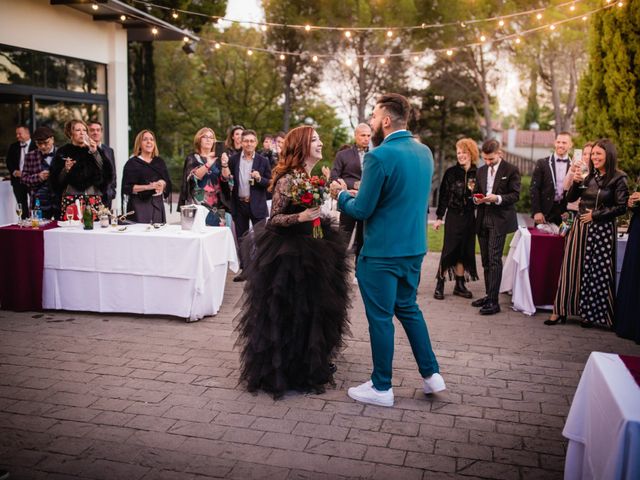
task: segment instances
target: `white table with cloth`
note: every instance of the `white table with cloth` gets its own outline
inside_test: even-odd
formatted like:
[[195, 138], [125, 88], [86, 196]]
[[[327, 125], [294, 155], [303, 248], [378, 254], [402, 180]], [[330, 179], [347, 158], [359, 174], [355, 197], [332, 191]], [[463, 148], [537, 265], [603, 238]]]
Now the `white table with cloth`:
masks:
[[0, 226], [16, 223], [17, 217], [15, 210], [16, 205], [16, 201], [10, 181], [4, 181], [0, 180]]
[[217, 313], [222, 302], [228, 268], [238, 272], [238, 258], [232, 233], [228, 227], [209, 227], [203, 232], [181, 230], [180, 225], [165, 225], [157, 229], [145, 224], [133, 224], [122, 230], [113, 227], [84, 230], [80, 227], [51, 229], [44, 234], [44, 265], [43, 308], [85, 311], [175, 315], [194, 321]]
[[577, 388], [562, 435], [569, 440], [565, 466], [565, 479], [640, 479], [640, 388], [630, 372], [618, 355], [598, 352], [592, 352], [588, 360]]
[[514, 235], [510, 243], [510, 248], [503, 269], [502, 277], [499, 292], [512, 292], [512, 299], [513, 309], [521, 312], [527, 315], [533, 315], [537, 312], [534, 304], [529, 276], [529, 268], [531, 244], [531, 234], [526, 226], [520, 226]]

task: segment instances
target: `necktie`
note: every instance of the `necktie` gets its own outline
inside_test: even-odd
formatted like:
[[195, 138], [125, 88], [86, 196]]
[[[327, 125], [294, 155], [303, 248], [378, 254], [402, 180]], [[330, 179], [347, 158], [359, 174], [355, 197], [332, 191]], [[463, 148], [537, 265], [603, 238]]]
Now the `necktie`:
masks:
[[493, 176], [494, 176], [495, 172], [494, 166], [492, 164], [490, 167], [490, 175]]

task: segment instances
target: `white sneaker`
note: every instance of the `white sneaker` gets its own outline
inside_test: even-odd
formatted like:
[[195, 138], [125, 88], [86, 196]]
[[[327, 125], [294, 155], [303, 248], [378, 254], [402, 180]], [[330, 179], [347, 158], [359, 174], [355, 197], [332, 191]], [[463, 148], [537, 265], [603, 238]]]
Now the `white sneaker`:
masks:
[[380, 406], [389, 407], [393, 406], [394, 402], [394, 396], [392, 388], [386, 391], [377, 391], [373, 386], [372, 380], [355, 387], [348, 388], [348, 396], [357, 401]]
[[424, 383], [423, 388], [425, 394], [430, 394], [439, 392], [445, 390], [446, 388], [445, 382], [442, 376], [438, 373], [434, 373], [429, 377], [423, 379]]

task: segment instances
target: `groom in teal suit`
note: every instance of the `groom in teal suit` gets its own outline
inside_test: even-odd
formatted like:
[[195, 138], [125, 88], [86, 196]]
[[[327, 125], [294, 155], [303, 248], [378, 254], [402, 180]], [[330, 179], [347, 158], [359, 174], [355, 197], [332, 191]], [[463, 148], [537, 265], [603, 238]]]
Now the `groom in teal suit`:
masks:
[[371, 119], [373, 150], [366, 154], [360, 187], [355, 198], [342, 181], [332, 182], [332, 193], [338, 196], [338, 210], [364, 222], [364, 243], [357, 264], [356, 273], [368, 320], [373, 364], [371, 380], [348, 390], [348, 395], [358, 401], [383, 406], [393, 406], [394, 398], [391, 384], [394, 343], [394, 315], [398, 318], [407, 335], [423, 381], [422, 387], [426, 394], [445, 390], [445, 384], [439, 372], [439, 367], [433, 351], [425, 321], [416, 300], [422, 262], [427, 250], [426, 234], [428, 202], [433, 171], [433, 158], [429, 148], [416, 141], [406, 128], [410, 107], [406, 98], [398, 94], [385, 94], [377, 100]]

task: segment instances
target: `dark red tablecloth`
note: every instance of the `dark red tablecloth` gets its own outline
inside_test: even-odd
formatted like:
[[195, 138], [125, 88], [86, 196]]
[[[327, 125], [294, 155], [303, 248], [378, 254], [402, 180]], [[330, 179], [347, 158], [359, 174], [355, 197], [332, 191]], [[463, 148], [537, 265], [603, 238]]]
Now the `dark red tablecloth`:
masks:
[[531, 235], [531, 244], [529, 268], [529, 274], [533, 301], [534, 305], [552, 305], [554, 302], [564, 251], [564, 237], [545, 233], [535, 228], [528, 228]]
[[57, 227], [57, 222], [52, 222], [38, 229], [28, 228], [20, 228], [15, 225], [0, 227], [0, 308], [4, 310], [23, 311], [37, 311], [42, 310], [42, 294], [44, 259], [44, 252], [43, 231], [49, 229]]
[[622, 355], [618, 355], [623, 362], [631, 374], [639, 387], [640, 385], [640, 357], [634, 356]]

